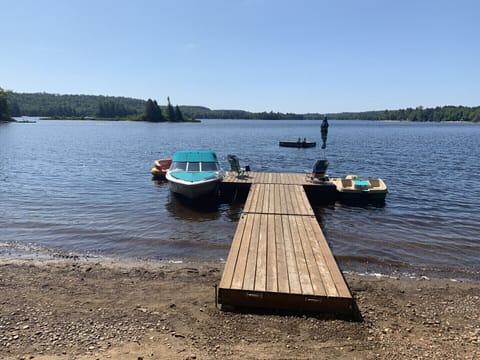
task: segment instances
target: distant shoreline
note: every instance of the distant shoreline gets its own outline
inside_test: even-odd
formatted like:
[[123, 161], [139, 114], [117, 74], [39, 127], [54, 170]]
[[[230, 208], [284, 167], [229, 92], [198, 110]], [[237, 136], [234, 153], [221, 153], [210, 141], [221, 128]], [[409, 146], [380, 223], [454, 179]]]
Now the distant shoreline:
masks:
[[[137, 120], [129, 118], [101, 118], [85, 116], [86, 117], [52, 117], [30, 116], [25, 116], [23, 117], [17, 117], [12, 120], [14, 121], [0, 121], [0, 123], [34, 123], [38, 120], [47, 121], [55, 120], [66, 121], [95, 121], [118, 122], [124, 122], [128, 121], [133, 122], [149, 122], [142, 120]], [[435, 123], [464, 124], [480, 124], [480, 122], [467, 121], [463, 120], [449, 121], [415, 121], [406, 119], [400, 120], [378, 119], [343, 119], [329, 118], [330, 121], [361, 121], [384, 122], [389, 122], [396, 123], [394, 122], [411, 123]], [[260, 119], [224, 118], [201, 118], [203, 119], [186, 120], [182, 122], [172, 122], [168, 121], [158, 122], [159, 123], [168, 123], [172, 124], [177, 123], [200, 123], [204, 120], [211, 120], [246, 121], [244, 120], [251, 121], [323, 121], [319, 118], [305, 119], [276, 119], [272, 120]], [[23, 118], [34, 118], [35, 120], [18, 120]], [[154, 121], [149, 123], [155, 123]]]
[[[55, 116], [53, 117], [39, 117], [39, 120], [60, 120], [83, 121], [109, 121], [113, 122], [120, 121], [145, 122], [156, 123], [150, 121], [135, 119], [127, 117], [119, 118], [103, 118], [86, 116], [72, 117], [63, 117]], [[157, 123], [198, 123], [202, 120], [194, 119], [189, 119], [191, 120], [186, 120], [179, 122], [163, 121]]]
[[[356, 120], [402, 120], [418, 122], [448, 122], [453, 121], [480, 122], [480, 106], [443, 105], [429, 108], [421, 106], [389, 110], [354, 111], [331, 113], [326, 112], [294, 113], [286, 112], [286, 113], [270, 111], [254, 112], [242, 110], [220, 109], [211, 109], [205, 106], [183, 105], [177, 105], [186, 118], [201, 119], [251, 119], [274, 120], [306, 120], [321, 119], [325, 116], [329, 119]], [[53, 117], [72, 117], [79, 118], [86, 117], [93, 118], [99, 113], [100, 105], [107, 103], [115, 104], [118, 109], [127, 110], [119, 113], [111, 113], [127, 117], [128, 113], [130, 117], [140, 116], [145, 110], [146, 100], [133, 98], [93, 95], [68, 95], [41, 93], [18, 93], [14, 92], [8, 96], [10, 114], [15, 117], [36, 114], [40, 116], [56, 115]], [[169, 108], [165, 105], [159, 107], [165, 112]]]

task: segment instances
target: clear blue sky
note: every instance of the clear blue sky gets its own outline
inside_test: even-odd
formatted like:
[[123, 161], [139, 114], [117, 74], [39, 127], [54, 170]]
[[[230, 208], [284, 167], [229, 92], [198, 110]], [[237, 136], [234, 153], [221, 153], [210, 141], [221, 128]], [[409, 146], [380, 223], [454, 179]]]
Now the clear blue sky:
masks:
[[251, 111], [273, 111], [302, 113], [379, 110], [421, 106], [428, 107], [450, 105], [480, 106], [480, 0], [312, 0], [136, 0], [0, 0], [0, 87], [18, 92], [38, 92], [124, 96], [146, 99], [151, 98], [164, 105], [168, 95], [174, 104], [207, 106], [213, 109], [241, 109]]

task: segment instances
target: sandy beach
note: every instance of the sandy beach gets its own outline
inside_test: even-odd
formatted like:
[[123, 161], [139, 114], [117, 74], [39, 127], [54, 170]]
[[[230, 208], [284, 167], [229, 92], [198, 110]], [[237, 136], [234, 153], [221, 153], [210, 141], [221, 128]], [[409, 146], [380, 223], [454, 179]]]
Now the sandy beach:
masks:
[[73, 257], [50, 260], [18, 260], [4, 259], [0, 261], [0, 359], [270, 359], [480, 359], [480, 284], [476, 282], [430, 279], [425, 277], [413, 279], [345, 274], [363, 319], [359, 321], [330, 315], [314, 315], [222, 311], [215, 306], [214, 285], [219, 283], [223, 264], [213, 263], [176, 264], [140, 261], [129, 263]]

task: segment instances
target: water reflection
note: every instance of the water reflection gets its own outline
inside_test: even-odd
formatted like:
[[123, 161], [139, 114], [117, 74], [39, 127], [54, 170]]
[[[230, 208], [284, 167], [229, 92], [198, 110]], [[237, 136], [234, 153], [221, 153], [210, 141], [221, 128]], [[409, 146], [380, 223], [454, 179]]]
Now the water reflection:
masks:
[[167, 187], [168, 189], [168, 184], [167, 180], [161, 180], [153, 178], [152, 179], [152, 183], [157, 187], [161, 188], [163, 187]]
[[219, 201], [217, 197], [207, 197], [200, 199], [189, 199], [175, 193], [169, 192], [168, 199], [167, 198], [166, 208], [175, 219], [198, 221], [209, 221], [218, 219], [220, 217], [219, 206]]

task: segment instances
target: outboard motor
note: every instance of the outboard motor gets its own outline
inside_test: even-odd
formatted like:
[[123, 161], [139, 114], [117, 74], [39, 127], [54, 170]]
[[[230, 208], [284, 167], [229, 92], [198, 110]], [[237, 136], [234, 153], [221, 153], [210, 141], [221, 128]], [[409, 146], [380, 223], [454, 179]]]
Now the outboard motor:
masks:
[[312, 174], [312, 178], [313, 180], [324, 181], [328, 180], [328, 177], [326, 173], [329, 164], [328, 160], [324, 159], [325, 160], [317, 160], [314, 164]]

